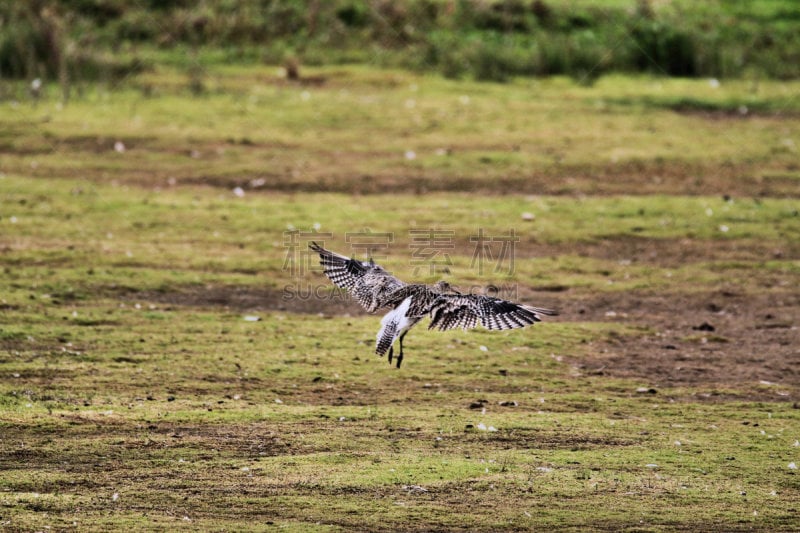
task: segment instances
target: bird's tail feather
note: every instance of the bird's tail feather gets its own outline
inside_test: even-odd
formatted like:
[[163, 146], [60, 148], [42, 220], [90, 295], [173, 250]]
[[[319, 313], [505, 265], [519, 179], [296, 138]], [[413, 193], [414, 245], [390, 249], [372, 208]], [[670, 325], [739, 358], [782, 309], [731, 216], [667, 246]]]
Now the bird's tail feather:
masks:
[[397, 330], [397, 324], [393, 321], [392, 321], [385, 324], [381, 329], [377, 337], [376, 347], [375, 351], [376, 355], [383, 356], [389, 349], [394, 342]]

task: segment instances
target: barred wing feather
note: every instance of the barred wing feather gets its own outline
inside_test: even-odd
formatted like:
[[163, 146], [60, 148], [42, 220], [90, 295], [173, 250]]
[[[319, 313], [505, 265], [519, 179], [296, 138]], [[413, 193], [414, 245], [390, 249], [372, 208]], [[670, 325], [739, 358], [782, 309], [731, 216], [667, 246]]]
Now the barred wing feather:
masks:
[[388, 273], [381, 267], [371, 262], [364, 262], [332, 252], [314, 242], [309, 245], [311, 249], [320, 255], [320, 262], [326, 275], [336, 286], [348, 290], [359, 303], [370, 312], [387, 305], [387, 296], [406, 284]]
[[439, 296], [433, 303], [430, 311], [432, 319], [429, 329], [447, 330], [457, 328], [469, 329], [475, 327], [479, 324], [490, 330], [502, 330], [520, 328], [541, 321], [541, 315], [554, 315], [555, 311], [519, 304], [493, 297], [480, 295], [455, 295], [445, 294]]
[[308, 246], [320, 255], [320, 263], [323, 267], [326, 276], [337, 286], [344, 289], [351, 290], [359, 279], [363, 277], [367, 269], [366, 264], [351, 258], [349, 258], [323, 248], [314, 241]]

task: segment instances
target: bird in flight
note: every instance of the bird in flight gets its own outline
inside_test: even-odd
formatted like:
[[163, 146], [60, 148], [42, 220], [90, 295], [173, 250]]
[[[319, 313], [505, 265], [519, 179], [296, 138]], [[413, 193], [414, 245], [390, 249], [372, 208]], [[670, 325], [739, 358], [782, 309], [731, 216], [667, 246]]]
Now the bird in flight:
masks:
[[337, 286], [347, 290], [370, 314], [383, 307], [392, 308], [381, 320], [381, 328], [377, 335], [376, 354], [382, 356], [388, 352], [389, 364], [393, 362], [395, 341], [399, 341], [399, 352], [396, 357], [396, 365], [399, 369], [403, 358], [403, 339], [410, 329], [427, 316], [431, 317], [429, 329], [447, 330], [456, 328], [471, 329], [479, 324], [490, 330], [502, 330], [520, 328], [541, 321], [541, 315], [556, 315], [552, 310], [520, 304], [489, 296], [459, 293], [444, 280], [431, 285], [405, 283], [392, 275], [372, 260], [364, 262], [329, 251], [313, 241], [308, 247], [319, 254], [324, 273]]

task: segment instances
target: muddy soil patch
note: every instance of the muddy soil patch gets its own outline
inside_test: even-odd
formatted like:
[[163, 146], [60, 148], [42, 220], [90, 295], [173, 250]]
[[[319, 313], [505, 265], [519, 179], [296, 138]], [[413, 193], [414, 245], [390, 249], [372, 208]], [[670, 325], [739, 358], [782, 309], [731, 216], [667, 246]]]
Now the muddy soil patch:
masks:
[[[312, 164], [301, 177], [271, 174], [260, 175], [258, 171], [244, 175], [186, 176], [182, 181], [198, 185], [208, 185], [229, 190], [236, 188], [293, 193], [310, 192], [332, 192], [350, 194], [424, 194], [434, 192], [467, 192], [496, 195], [517, 194], [569, 195], [661, 194], [674, 195], [713, 195], [737, 197], [800, 197], [800, 186], [792, 168], [769, 168], [748, 164], [729, 166], [709, 166], [681, 163], [653, 162], [639, 162], [592, 166], [581, 165], [549, 167], [525, 172], [511, 172], [490, 179], [443, 175], [434, 171], [409, 174], [406, 169], [381, 170], [367, 173], [361, 168], [375, 162], [361, 154], [340, 154], [337, 161], [352, 159], [350, 164], [340, 164], [346, 170], [337, 172], [325, 160], [328, 156], [319, 156], [320, 161]], [[142, 182], [141, 174], [136, 174], [131, 181], [132, 185], [158, 185], [165, 183], [166, 177], [155, 183]], [[120, 178], [128, 182], [123, 173]]]
[[800, 295], [788, 288], [784, 291], [759, 294], [741, 294], [727, 291], [646, 293], [620, 291], [601, 295], [572, 295], [559, 297], [562, 317], [577, 317], [591, 321], [612, 321], [647, 328], [648, 333], [638, 337], [612, 336], [591, 341], [586, 357], [570, 359], [571, 363], [586, 374], [642, 379], [654, 387], [748, 388], [759, 396], [775, 399], [795, 400], [800, 381]]
[[515, 245], [515, 259], [554, 257], [561, 255], [575, 255], [587, 258], [653, 266], [664, 268], [675, 268], [694, 263], [721, 261], [735, 262], [795, 259], [800, 258], [800, 242], [757, 240], [750, 241], [736, 240], [710, 240], [685, 238], [673, 239], [666, 239], [632, 235], [617, 235], [597, 240], [563, 244], [553, 244], [522, 240]]
[[[386, 153], [318, 152], [313, 155], [286, 153], [286, 149], [244, 145], [236, 148], [255, 151], [261, 160], [279, 152], [281, 160], [303, 160], [308, 162], [301, 173], [294, 171], [288, 163], [275, 171], [265, 171], [260, 167], [234, 173], [227, 168], [186, 166], [178, 168], [169, 168], [137, 159], [135, 165], [115, 167], [113, 177], [118, 182], [141, 187], [163, 187], [173, 183], [215, 187], [230, 190], [240, 187], [246, 191], [299, 193], [330, 192], [349, 194], [375, 194], [449, 192], [501, 195], [516, 194], [553, 195], [714, 195], [734, 197], [800, 197], [800, 182], [796, 165], [763, 163], [709, 164], [678, 161], [638, 161], [591, 165], [587, 164], [555, 165], [523, 170], [509, 169], [495, 176], [475, 176], [451, 175], [424, 168], [410, 174], [406, 167], [375, 168], [386, 161]], [[33, 170], [27, 161], [10, 159], [6, 165], [8, 172], [47, 178], [57, 177], [108, 181], [108, 165], [89, 162], [77, 170], [44, 162]], [[194, 155], [185, 157], [196, 164], [213, 163], [218, 142], [195, 149], [174, 148], [165, 150]], [[63, 153], [110, 152], [107, 139], [77, 138], [75, 149]], [[148, 139], [132, 139], [130, 145], [140, 151], [147, 150]], [[165, 149], [158, 147], [150, 151], [161, 154]], [[40, 149], [47, 153], [54, 148], [49, 145]]]
[[172, 306], [209, 307], [221, 307], [234, 311], [244, 312], [251, 311], [283, 311], [304, 314], [317, 314], [333, 316], [361, 315], [367, 314], [359, 304], [346, 295], [337, 293], [328, 297], [317, 291], [311, 290], [295, 290], [225, 285], [224, 286], [183, 287], [170, 291], [132, 291], [128, 289], [118, 294], [119, 298], [128, 301], [147, 301]]

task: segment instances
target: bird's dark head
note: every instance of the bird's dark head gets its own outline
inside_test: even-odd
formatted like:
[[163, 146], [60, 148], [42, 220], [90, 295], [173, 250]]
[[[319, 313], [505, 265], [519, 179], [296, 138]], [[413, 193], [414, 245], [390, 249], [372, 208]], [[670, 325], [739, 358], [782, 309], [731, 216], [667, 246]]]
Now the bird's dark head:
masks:
[[440, 293], [444, 293], [455, 292], [455, 288], [449, 283], [443, 280], [441, 280], [436, 282], [433, 286], [434, 291]]

